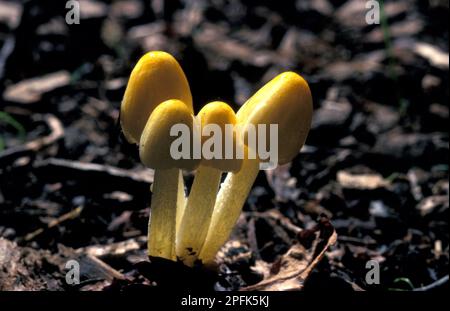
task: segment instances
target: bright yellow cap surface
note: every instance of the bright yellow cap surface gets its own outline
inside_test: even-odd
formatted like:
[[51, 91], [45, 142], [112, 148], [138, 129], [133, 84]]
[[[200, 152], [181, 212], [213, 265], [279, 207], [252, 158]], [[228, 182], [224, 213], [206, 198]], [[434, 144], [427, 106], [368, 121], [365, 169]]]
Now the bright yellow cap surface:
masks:
[[[241, 107], [237, 113], [237, 117], [238, 123], [243, 125], [252, 124], [256, 125], [261, 124], [266, 124], [267, 128], [271, 124], [278, 124], [278, 164], [281, 165], [291, 161], [299, 152], [305, 141], [311, 125], [312, 113], [313, 108], [311, 92], [307, 83], [301, 76], [293, 72], [284, 72], [270, 81], [259, 90]], [[269, 140], [270, 135], [267, 135], [267, 140]], [[269, 146], [269, 141], [265, 144]]]
[[[197, 119], [200, 121], [202, 133], [205, 126], [215, 124], [220, 128], [222, 146], [221, 159], [202, 159], [202, 165], [216, 168], [222, 171], [239, 171], [243, 160], [236, 158], [236, 143], [237, 135], [234, 129], [234, 125], [236, 124], [236, 116], [232, 108], [228, 104], [218, 101], [211, 102], [204, 106], [197, 115]], [[231, 125], [233, 129], [229, 138], [232, 144], [231, 144], [233, 159], [226, 159], [226, 149], [231, 147], [230, 145], [226, 145], [226, 137], [227, 133], [226, 126], [227, 124]], [[209, 139], [210, 136], [202, 136], [202, 145]]]
[[169, 53], [158, 51], [153, 51], [144, 55], [138, 62], [131, 73], [121, 106], [121, 111], [120, 116], [122, 129], [127, 140], [131, 143], [139, 143], [142, 132], [152, 111], [161, 103], [169, 99], [178, 99], [185, 103], [191, 113], [193, 113], [192, 98], [188, 82], [184, 73], [177, 61]]
[[139, 151], [141, 161], [148, 167], [155, 169], [164, 169], [175, 168], [193, 170], [199, 164], [199, 160], [192, 160], [192, 155], [187, 159], [175, 159], [172, 155], [170, 149], [174, 140], [181, 138], [179, 133], [175, 133], [176, 136], [170, 136], [171, 127], [177, 124], [182, 124], [187, 125], [189, 132], [189, 144], [192, 140], [194, 119], [193, 115], [186, 104], [179, 100], [167, 100], [159, 105], [154, 109], [147, 122], [140, 138]]

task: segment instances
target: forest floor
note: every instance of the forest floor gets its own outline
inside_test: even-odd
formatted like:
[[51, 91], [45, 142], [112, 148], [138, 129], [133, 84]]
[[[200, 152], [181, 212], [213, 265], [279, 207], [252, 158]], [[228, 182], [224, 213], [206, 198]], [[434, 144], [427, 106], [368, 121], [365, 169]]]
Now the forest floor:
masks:
[[[422, 290], [448, 288], [449, 240], [449, 156], [448, 123], [449, 114], [448, 1], [386, 1], [380, 24], [367, 25], [365, 0], [258, 1], [254, 0], [214, 1], [171, 1], [164, 9], [159, 1], [118, 0], [112, 1], [80, 0], [81, 18], [79, 25], [67, 25], [64, 1], [32, 0], [25, 2], [0, 0], [0, 290], [131, 290], [135, 288], [196, 288], [220, 290], [294, 289], [313, 290]], [[164, 50], [176, 56], [190, 81], [196, 113], [206, 102], [219, 99], [229, 103], [237, 110], [259, 87], [285, 69], [301, 73], [311, 86], [314, 102], [313, 125], [305, 146], [291, 164], [260, 172], [229, 243], [219, 252], [217, 272], [186, 268], [179, 264], [146, 257], [146, 237], [153, 172], [140, 164], [136, 148], [124, 142], [118, 122], [120, 104], [130, 72], [141, 55], [150, 50]], [[81, 284], [66, 284], [67, 260], [76, 259], [81, 265]], [[366, 274], [379, 266], [380, 284], [372, 284]], [[188, 187], [194, 175], [185, 174]]]

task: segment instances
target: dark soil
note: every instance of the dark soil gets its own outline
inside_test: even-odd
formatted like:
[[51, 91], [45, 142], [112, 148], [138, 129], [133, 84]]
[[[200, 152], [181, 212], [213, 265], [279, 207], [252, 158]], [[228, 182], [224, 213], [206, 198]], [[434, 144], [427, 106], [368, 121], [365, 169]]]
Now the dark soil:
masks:
[[[79, 25], [65, 24], [65, 1], [36, 0], [20, 1], [0, 1], [0, 290], [130, 290], [158, 288], [199, 288], [208, 290], [269, 289], [258, 283], [270, 276], [276, 279], [288, 267], [299, 270], [297, 290], [427, 290], [448, 289], [449, 240], [449, 151], [448, 128], [449, 107], [448, 16], [448, 1], [385, 1], [382, 25], [368, 25], [365, 21], [365, 0], [254, 1], [250, 0], [188, 1], [143, 1], [133, 0], [105, 1], [81, 0], [81, 20]], [[118, 117], [120, 104], [130, 72], [140, 56], [150, 50], [163, 50], [171, 53], [179, 60], [189, 80], [197, 112], [208, 101], [220, 99], [230, 103], [236, 109], [263, 84], [282, 71], [291, 70], [301, 73], [310, 84], [315, 108], [312, 128], [305, 146], [291, 164], [259, 174], [231, 239], [220, 252], [217, 270], [192, 269], [157, 258], [149, 259], [146, 254], [146, 236], [153, 172], [140, 164], [136, 148], [127, 144], [121, 135]], [[66, 262], [71, 259], [78, 260], [81, 268], [81, 284], [69, 285], [66, 281]], [[380, 284], [368, 284], [366, 278], [370, 259], [380, 264]], [[275, 281], [278, 290], [289, 289], [286, 284]], [[192, 183], [193, 174], [186, 174], [187, 186]], [[331, 247], [334, 228], [338, 240]]]

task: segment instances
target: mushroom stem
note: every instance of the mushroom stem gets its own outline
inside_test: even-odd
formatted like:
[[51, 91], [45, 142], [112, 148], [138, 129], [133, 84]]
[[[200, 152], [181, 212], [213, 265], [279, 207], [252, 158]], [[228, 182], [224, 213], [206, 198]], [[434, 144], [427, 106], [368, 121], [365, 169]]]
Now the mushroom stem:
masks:
[[177, 195], [178, 195], [177, 199], [177, 203], [176, 224], [176, 231], [177, 233], [180, 227], [181, 221], [181, 220], [183, 216], [185, 208], [186, 202], [185, 186], [182, 172], [180, 169], [179, 175], [178, 190]]
[[215, 204], [217, 192], [219, 187], [222, 171], [218, 169], [202, 165], [198, 168], [185, 208], [186, 212], [183, 217], [177, 235], [176, 250], [177, 258], [182, 261], [186, 265], [193, 266], [198, 256], [207, 234]]
[[229, 173], [223, 183], [218, 194], [207, 236], [199, 255], [199, 259], [205, 265], [210, 265], [214, 262], [215, 256], [219, 250], [228, 239], [234, 226], [238, 219], [242, 208], [257, 176], [259, 171], [259, 160], [244, 159], [241, 170], [235, 173]]
[[168, 169], [155, 169], [151, 209], [148, 232], [148, 250], [149, 256], [167, 258], [165, 259], [175, 260], [175, 246], [176, 226], [179, 186], [180, 188], [180, 175], [182, 171], [177, 168], [172, 168]]

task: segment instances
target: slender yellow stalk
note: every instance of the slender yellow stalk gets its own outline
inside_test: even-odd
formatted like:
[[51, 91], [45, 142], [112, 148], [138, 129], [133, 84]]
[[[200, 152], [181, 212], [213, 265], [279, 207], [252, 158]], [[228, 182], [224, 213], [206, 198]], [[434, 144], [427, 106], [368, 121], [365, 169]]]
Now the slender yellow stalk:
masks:
[[215, 256], [219, 250], [228, 239], [235, 224], [239, 217], [241, 210], [252, 187], [253, 183], [257, 176], [259, 171], [259, 160], [244, 159], [240, 172], [230, 173], [229, 172], [219, 191], [207, 236], [199, 255], [199, 259], [203, 264], [208, 266], [214, 262]]
[[184, 187], [180, 169], [194, 169], [197, 165], [198, 161], [187, 159], [181, 159], [177, 160], [172, 157], [170, 151], [171, 144], [175, 138], [170, 135], [170, 128], [175, 124], [183, 124], [190, 128], [193, 126], [193, 116], [187, 106], [182, 102], [178, 100], [169, 100], [160, 104], [153, 110], [141, 135], [140, 141], [139, 152], [141, 161], [147, 166], [155, 169], [152, 204], [151, 217], [149, 224], [149, 240], [148, 244], [150, 256], [166, 258], [172, 260], [176, 260], [175, 248], [177, 219], [179, 223], [183, 213], [182, 205], [184, 205]]
[[148, 250], [149, 256], [167, 258], [165, 259], [175, 260], [175, 240], [176, 232], [177, 196], [179, 185], [179, 177], [180, 171], [177, 167], [170, 169], [159, 169], [155, 170], [151, 208], [151, 213], [149, 221], [148, 236]]
[[[226, 145], [225, 141], [233, 141], [233, 146], [236, 142], [236, 132], [225, 130], [227, 125], [232, 125], [236, 123], [236, 117], [234, 112], [230, 106], [223, 102], [211, 102], [204, 106], [199, 113], [197, 117], [197, 121], [200, 126], [202, 137], [202, 145], [211, 138], [216, 138], [220, 139], [220, 145], [221, 154], [203, 158], [198, 169], [187, 201], [186, 206], [177, 235], [176, 242], [176, 254], [178, 259], [188, 266], [193, 266], [198, 257], [201, 248], [205, 240], [207, 234], [215, 204], [222, 172], [227, 171], [236, 171], [240, 169], [241, 163], [241, 159], [226, 159], [224, 152]], [[221, 130], [219, 134], [216, 133], [217, 129]], [[213, 136], [209, 130], [212, 130]]]
[[176, 251], [177, 259], [183, 261], [183, 263], [189, 266], [193, 266], [205, 239], [207, 234], [215, 204], [217, 192], [219, 187], [222, 171], [215, 168], [204, 166], [200, 166], [196, 174], [186, 206], [185, 213], [177, 235]]
[[178, 194], [177, 200], [178, 206], [177, 205], [176, 224], [176, 231], [178, 232], [182, 218], [184, 213], [186, 202], [185, 186], [182, 172], [180, 169], [179, 173]]

